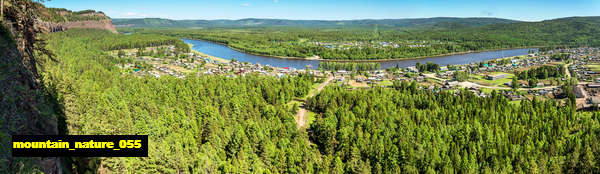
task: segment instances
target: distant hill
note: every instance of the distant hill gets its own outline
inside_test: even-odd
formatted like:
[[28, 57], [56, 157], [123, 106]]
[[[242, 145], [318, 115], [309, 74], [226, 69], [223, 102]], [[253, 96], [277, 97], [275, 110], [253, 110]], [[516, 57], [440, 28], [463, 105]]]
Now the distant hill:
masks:
[[73, 11], [62, 8], [40, 8], [40, 11], [38, 11], [40, 17], [43, 21], [52, 22], [62, 22], [85, 21], [98, 21], [111, 19], [100, 11], [89, 10], [77, 11]]
[[346, 27], [361, 26], [378, 25], [384, 27], [428, 27], [433, 26], [456, 27], [465, 27], [480, 26], [492, 24], [503, 24], [521, 22], [519, 21], [496, 18], [461, 18], [440, 17], [436, 18], [426, 18], [404, 19], [387, 19], [375, 20], [371, 19], [359, 20], [339, 20], [335, 21], [323, 20], [296, 20], [274, 19], [258, 19], [252, 18], [236, 20], [175, 20], [156, 18], [124, 19], [113, 19], [113, 23], [118, 27], [169, 27], [182, 28], [205, 27], [209, 28], [214, 27], [258, 27], [281, 26], [325, 27]]
[[526, 45], [558, 45], [581, 46], [600, 46], [600, 17], [596, 16], [592, 17], [572, 17], [541, 21], [542, 22], [526, 22], [506, 24], [494, 24], [485, 26], [469, 28], [458, 30], [455, 32], [451, 30], [449, 35], [453, 35], [459, 33], [466, 37], [470, 36], [479, 39], [487, 37], [491, 40], [502, 40], [516, 42], [520, 42]]

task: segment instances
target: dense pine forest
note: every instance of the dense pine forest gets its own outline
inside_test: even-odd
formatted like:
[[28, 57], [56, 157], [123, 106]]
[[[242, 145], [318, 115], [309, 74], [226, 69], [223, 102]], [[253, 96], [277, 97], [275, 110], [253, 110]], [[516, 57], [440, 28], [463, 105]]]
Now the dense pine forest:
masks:
[[414, 83], [401, 83], [393, 89], [380, 88], [369, 90], [357, 90], [351, 91], [338, 87], [330, 87], [308, 101], [309, 107], [323, 114], [310, 126], [314, 134], [311, 139], [318, 147], [325, 161], [330, 161], [332, 171], [352, 173], [582, 173], [593, 173], [598, 171], [598, 159], [594, 157], [599, 154], [598, 132], [600, 128], [598, 113], [576, 113], [570, 104], [561, 104], [554, 101], [525, 100], [515, 106], [497, 92], [486, 98], [477, 97], [468, 91], [462, 91], [457, 96], [447, 92], [435, 93], [422, 90]]
[[[529, 47], [550, 46], [600, 46], [600, 17], [574, 17], [536, 22], [500, 23], [480, 26], [462, 27], [449, 27], [442, 23], [424, 28], [386, 27], [375, 25], [366, 26], [330, 27], [321, 28], [317, 27], [268, 27], [226, 28], [188, 29], [155, 29], [131, 28], [126, 30], [131, 31], [166, 34], [185, 38], [200, 39], [222, 43], [234, 48], [252, 53], [276, 56], [293, 57], [312, 57], [316, 55], [323, 59], [366, 60], [385, 59], [395, 59], [442, 55], [462, 52]], [[379, 47], [382, 42], [389, 42], [399, 44], [398, 46]], [[353, 46], [336, 49], [331, 49], [337, 44], [344, 44]]]
[[[310, 167], [315, 162], [301, 156], [315, 155], [306, 141], [307, 137], [297, 130], [293, 116], [295, 112], [291, 106], [286, 105], [292, 98], [306, 95], [314, 80], [312, 76], [304, 75], [289, 78], [277, 79], [272, 77], [252, 76], [236, 78], [227, 78], [223, 76], [214, 76], [192, 77], [181, 80], [174, 77], [152, 78], [139, 78], [121, 74], [115, 66], [115, 58], [110, 56], [97, 45], [114, 44], [134, 41], [143, 45], [149, 45], [167, 42], [170, 38], [159, 39], [150, 37], [120, 36], [104, 31], [82, 30], [71, 30], [66, 32], [54, 33], [47, 36], [49, 43], [48, 48], [56, 54], [57, 62], [48, 61], [44, 66], [44, 78], [48, 87], [55, 90], [56, 98], [63, 104], [69, 134], [138, 134], [149, 135], [151, 143], [148, 158], [117, 158], [95, 159], [97, 163], [112, 171], [124, 172], [163, 173], [196, 172], [203, 173], [220, 171], [237, 173], [250, 171], [261, 172], [268, 170], [275, 172], [297, 172]], [[93, 166], [85, 165], [77, 170], [101, 170]], [[118, 41], [101, 39], [110, 37], [105, 35], [113, 35]]]
[[[103, 42], [95, 37], [111, 34], [103, 31], [73, 30], [47, 36], [49, 48], [57, 54], [58, 62], [49, 61], [43, 65], [47, 88], [56, 89], [56, 98], [63, 104], [69, 134], [150, 134], [150, 156], [146, 158], [102, 158], [92, 159], [94, 165], [79, 166], [78, 170], [98, 170], [98, 166], [111, 171], [128, 172], [134, 171], [176, 173], [181, 172], [225, 172], [242, 173], [246, 172], [369, 173], [481, 172], [488, 173], [511, 173], [515, 172], [536, 173], [588, 173], [597, 170], [598, 141], [596, 134], [599, 130], [598, 113], [576, 113], [571, 104], [537, 100], [524, 101], [517, 105], [508, 103], [508, 99], [498, 94], [485, 98], [476, 97], [466, 90], [457, 95], [445, 92], [437, 93], [420, 90], [416, 84], [401, 83], [392, 89], [380, 88], [350, 91], [337, 87], [329, 87], [306, 102], [309, 108], [319, 113], [315, 122], [310, 126], [311, 134], [297, 129], [293, 118], [295, 108], [285, 104], [293, 98], [306, 95], [315, 78], [307, 75], [281, 79], [257, 76], [230, 78], [219, 76], [207, 76], [178, 79], [173, 77], [153, 78], [139, 78], [120, 74], [114, 66], [115, 58], [107, 55], [104, 50], [89, 47]], [[139, 37], [120, 37], [125, 40]], [[156, 40], [148, 40], [147, 45]]]
[[[37, 11], [34, 1], [9, 0], [12, 5], [6, 18], [13, 25], [0, 24], [0, 145], [0, 173], [52, 173], [43, 169], [52, 167], [65, 173], [399, 173], [598, 173], [600, 169], [600, 112], [576, 111], [573, 95], [569, 100], [544, 100], [536, 98], [513, 102], [495, 90], [488, 97], [479, 97], [467, 90], [445, 91], [411, 82], [392, 81], [393, 86], [351, 90], [342, 85], [333, 84], [316, 93], [314, 87], [325, 80], [309, 74], [286, 76], [280, 78], [255, 74], [240, 76], [186, 74], [186, 78], [139, 76], [124, 73], [117, 65], [124, 60], [110, 53], [118, 50], [173, 45], [178, 53], [187, 53], [191, 49], [180, 38], [197, 38], [226, 43], [233, 47], [259, 53], [301, 57], [313, 54], [332, 59], [352, 57], [362, 59], [369, 55], [368, 59], [425, 55], [498, 48], [528, 46], [541, 44], [575, 46], [581, 44], [597, 45], [597, 18], [575, 18], [533, 23], [547, 28], [539, 29], [529, 28], [530, 24], [497, 24], [452, 31], [441, 29], [434, 31], [361, 28], [335, 29], [277, 28], [184, 30], [162, 29], [139, 29], [132, 35], [116, 34], [104, 30], [78, 29], [43, 34], [33, 26]], [[15, 158], [10, 156], [10, 136], [19, 134], [106, 135], [149, 135], [149, 156], [130, 158]], [[320, 47], [304, 47], [313, 40], [378, 42], [372, 38], [397, 38], [408, 38], [412, 41], [428, 40], [440, 47], [405, 48], [380, 51], [372, 49], [344, 49], [333, 51]], [[518, 74], [515, 79], [539, 79], [564, 76], [562, 66], [541, 66]], [[369, 70], [378, 67], [379, 63], [344, 63], [332, 62], [321, 65], [323, 69]], [[298, 101], [302, 101], [315, 119], [305, 128], [299, 128], [294, 119], [299, 110]], [[416, 66], [422, 71], [439, 72], [440, 65], [428, 63]], [[465, 71], [454, 74], [457, 80], [469, 78]], [[573, 85], [566, 85], [567, 92]]]

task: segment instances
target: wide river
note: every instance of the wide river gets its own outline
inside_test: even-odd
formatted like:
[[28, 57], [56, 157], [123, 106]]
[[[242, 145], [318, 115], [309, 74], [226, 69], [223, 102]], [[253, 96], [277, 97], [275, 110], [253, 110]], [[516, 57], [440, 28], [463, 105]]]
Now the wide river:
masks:
[[[304, 69], [306, 65], [310, 65], [314, 68], [318, 67], [320, 60], [309, 60], [289, 59], [285, 59], [270, 57], [253, 55], [237, 51], [223, 45], [207, 41], [199, 40], [181, 39], [185, 42], [194, 45], [192, 49], [209, 55], [230, 60], [234, 58], [239, 61], [252, 63], [254, 64], [258, 63], [262, 65], [268, 65], [278, 67], [289, 67], [299, 69]], [[446, 56], [423, 58], [419, 59], [401, 60], [395, 60], [380, 62], [383, 69], [396, 66], [404, 68], [406, 67], [413, 66], [418, 62], [423, 63], [430, 61], [438, 64], [442, 66], [449, 65], [466, 64], [500, 58], [513, 56], [526, 55], [531, 50], [537, 51], [537, 48], [528, 48], [524, 49], [515, 49], [496, 51], [492, 51]]]

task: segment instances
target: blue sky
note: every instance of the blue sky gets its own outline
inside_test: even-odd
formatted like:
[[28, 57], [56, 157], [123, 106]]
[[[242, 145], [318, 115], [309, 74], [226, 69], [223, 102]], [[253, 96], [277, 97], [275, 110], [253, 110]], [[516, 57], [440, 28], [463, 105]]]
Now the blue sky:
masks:
[[174, 19], [231, 19], [254, 18], [301, 19], [338, 20], [359, 19], [389, 19], [435, 17], [494, 17], [528, 21], [535, 21], [574, 16], [600, 16], [600, 0], [478, 0], [474, 1], [464, 0], [347, 0], [343, 1], [325, 0], [52, 0], [45, 3], [47, 6], [65, 8], [72, 10], [79, 10], [92, 9], [102, 11], [113, 18], [131, 18], [156, 17]]

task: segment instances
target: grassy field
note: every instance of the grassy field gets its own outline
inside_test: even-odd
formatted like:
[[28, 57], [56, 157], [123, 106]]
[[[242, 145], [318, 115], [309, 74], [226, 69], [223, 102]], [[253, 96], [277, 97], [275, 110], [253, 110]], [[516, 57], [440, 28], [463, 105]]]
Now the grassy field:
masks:
[[507, 74], [508, 76], [504, 78], [495, 80], [488, 80], [486, 76], [477, 74], [478, 75], [471, 75], [469, 81], [483, 85], [488, 86], [501, 86], [505, 83], [510, 82], [512, 82], [512, 79], [515, 75], [511, 73], [499, 72], [492, 72], [494, 73], [489, 73], [493, 75], [503, 74]]
[[[320, 84], [321, 83], [316, 83], [312, 85], [310, 91], [309, 89], [309, 93], [307, 94], [315, 93], [314, 95], [316, 95], [315, 91], [316, 92], [317, 89]], [[303, 96], [305, 97], [299, 98], [302, 100], [306, 100], [308, 97], [308, 95]]]
[[384, 80], [380, 82], [379, 85], [386, 87], [394, 85], [393, 84], [393, 82], [389, 80]]
[[493, 90], [494, 91], [496, 89], [483, 88], [479, 89], [482, 90], [480, 91], [487, 94], [491, 94]]
[[590, 65], [586, 65], [584, 66], [591, 69], [589, 70], [596, 72], [600, 72], [600, 64], [588, 64]]

